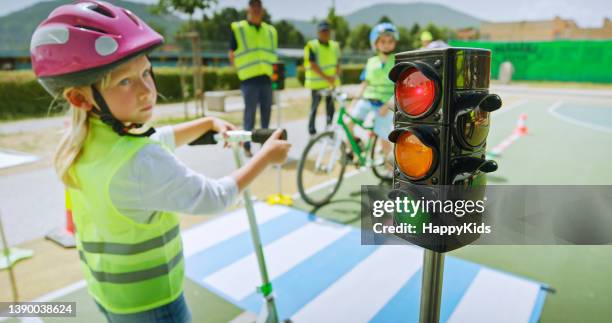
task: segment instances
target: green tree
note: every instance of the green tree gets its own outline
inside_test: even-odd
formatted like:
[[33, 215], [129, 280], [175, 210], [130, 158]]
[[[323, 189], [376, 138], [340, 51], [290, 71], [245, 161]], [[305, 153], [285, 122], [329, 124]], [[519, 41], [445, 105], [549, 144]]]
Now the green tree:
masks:
[[153, 7], [153, 11], [158, 14], [164, 13], [168, 13], [172, 11], [181, 12], [186, 14], [192, 17], [196, 10], [200, 9], [204, 11], [210, 7], [218, 1], [214, 0], [157, 0], [159, 1], [157, 5]]
[[357, 51], [366, 51], [371, 49], [369, 41], [369, 36], [371, 29], [370, 25], [364, 24], [360, 24], [350, 32], [347, 42], [347, 47]]
[[413, 37], [418, 35], [420, 31], [420, 27], [418, 23], [414, 23], [411, 28], [410, 31], [410, 33]]
[[[197, 9], [204, 11], [209, 8], [212, 4], [216, 3], [216, 0], [157, 0], [159, 1], [156, 7], [154, 7], [153, 12], [158, 14], [173, 11], [182, 12], [189, 15], [188, 25], [187, 29], [189, 33], [185, 34], [189, 37], [196, 31], [193, 21], [193, 15]], [[202, 65], [201, 46], [200, 42], [201, 36], [196, 34], [192, 39], [192, 59], [194, 68], [193, 75], [193, 85], [196, 107], [196, 111], [201, 111], [201, 116], [204, 116], [204, 91], [205, 87], [204, 80], [202, 76]]]
[[157, 32], [165, 38], [167, 38], [167, 32], [165, 26], [160, 23], [154, 22], [155, 21], [152, 21], [148, 22], [148, 24], [151, 28]]
[[227, 43], [231, 36], [232, 32], [230, 26], [231, 22], [242, 20], [246, 17], [245, 11], [238, 11], [237, 9], [230, 7], [226, 7], [210, 16], [204, 16], [201, 22], [200, 32], [203, 39], [208, 42], [225, 42]]
[[302, 47], [305, 45], [305, 41], [304, 37], [297, 29], [294, 25], [289, 22], [285, 20], [281, 20], [273, 24], [277, 30], [278, 38], [278, 47]]
[[415, 35], [412, 34], [411, 31], [406, 28], [402, 26], [401, 26], [399, 27], [398, 28], [399, 38], [398, 42], [396, 46], [396, 52], [400, 52], [404, 51], [413, 50], [415, 47]]
[[[172, 12], [180, 12], [188, 15], [189, 19], [185, 26], [181, 26], [179, 29], [179, 33], [193, 32], [198, 30], [197, 24], [193, 20], [193, 15], [197, 9], [205, 11], [218, 1], [216, 0], [158, 0], [158, 4], [152, 7], [151, 12], [158, 15], [165, 14]], [[178, 42], [180, 46], [185, 48], [189, 46], [187, 42], [180, 40]], [[201, 33], [199, 37], [202, 37]]]
[[429, 31], [432, 35], [434, 40], [444, 40], [443, 30], [439, 27], [432, 23], [430, 23], [423, 29]]
[[336, 16], [334, 7], [330, 8], [327, 16], [327, 20], [329, 23], [333, 31], [334, 39], [339, 42], [340, 46], [343, 47], [345, 46], [347, 38], [348, 38], [350, 31], [348, 22], [341, 16]]
[[388, 16], [384, 15], [379, 19], [378, 24], [383, 23], [393, 23], [391, 19]]

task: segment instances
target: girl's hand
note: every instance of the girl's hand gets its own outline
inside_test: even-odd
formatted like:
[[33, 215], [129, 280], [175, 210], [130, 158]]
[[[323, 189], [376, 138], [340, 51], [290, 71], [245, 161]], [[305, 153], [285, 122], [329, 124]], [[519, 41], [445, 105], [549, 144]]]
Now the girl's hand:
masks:
[[[226, 132], [232, 130], [236, 130], [237, 128], [236, 126], [228, 122], [221, 119], [215, 117], [211, 117], [213, 123], [211, 131], [212, 130], [221, 134], [226, 138], [227, 138], [227, 136]], [[229, 147], [229, 143], [225, 141], [224, 146], [224, 148]]]
[[268, 139], [264, 144], [261, 149], [259, 154], [265, 157], [269, 163], [274, 164], [281, 164], [286, 160], [288, 152], [291, 146], [291, 144], [285, 140], [281, 140], [280, 138], [282, 134], [282, 129], [277, 129]]

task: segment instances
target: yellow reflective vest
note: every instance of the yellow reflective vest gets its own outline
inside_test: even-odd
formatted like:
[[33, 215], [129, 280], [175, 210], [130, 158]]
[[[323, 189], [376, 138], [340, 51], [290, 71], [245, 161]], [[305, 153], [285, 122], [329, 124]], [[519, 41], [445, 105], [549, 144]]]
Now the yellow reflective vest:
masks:
[[90, 118], [88, 135], [80, 156], [70, 170], [80, 188], [69, 188], [74, 223], [76, 230], [76, 242], [89, 292], [96, 301], [109, 311], [122, 314], [133, 313], [148, 310], [173, 302], [183, 291], [184, 264], [181, 238], [179, 232], [179, 219], [176, 214], [167, 212], [158, 212], [150, 223], [139, 223], [120, 213], [113, 204], [109, 195], [110, 181], [118, 170], [144, 146], [155, 142], [145, 137], [120, 136], [98, 119]]
[[[330, 40], [327, 46], [320, 43], [318, 39], [313, 39], [308, 42], [304, 49], [305, 86], [307, 88], [313, 89], [315, 90], [329, 87], [329, 83], [319, 75], [312, 70], [310, 59], [310, 51], [314, 52], [316, 59], [316, 63], [325, 76], [335, 76], [337, 71], [337, 67], [340, 57], [340, 49], [339, 45], [336, 41]], [[336, 77], [335, 86], [340, 86], [340, 80]]]
[[276, 52], [277, 46], [277, 32], [273, 25], [262, 22], [259, 28], [248, 23], [247, 19], [238, 22], [234, 22], [230, 25], [237, 43], [237, 47], [234, 53], [234, 64], [237, 70], [238, 76], [241, 81], [257, 76], [262, 75], [272, 76], [273, 71], [272, 66], [277, 60], [277, 56]]
[[394, 94], [394, 84], [388, 77], [390, 71], [395, 63], [395, 58], [393, 54], [388, 57], [386, 62], [383, 64], [379, 56], [375, 56], [368, 59], [365, 70], [365, 79], [368, 84], [364, 93], [363, 97], [367, 99], [373, 99], [381, 101], [385, 104]]

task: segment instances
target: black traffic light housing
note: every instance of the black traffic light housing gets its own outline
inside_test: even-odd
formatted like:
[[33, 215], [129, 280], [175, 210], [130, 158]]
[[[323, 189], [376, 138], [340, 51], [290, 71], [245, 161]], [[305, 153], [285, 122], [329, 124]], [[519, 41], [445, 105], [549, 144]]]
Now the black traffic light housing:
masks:
[[284, 89], [285, 77], [285, 67], [284, 63], [279, 61], [273, 64], [273, 73], [271, 78], [272, 84], [272, 89], [275, 90], [282, 90]]
[[[451, 48], [404, 52], [396, 55], [396, 64], [390, 72], [389, 77], [395, 84], [395, 103], [394, 128], [388, 139], [395, 144], [396, 162], [393, 185], [396, 194], [418, 198], [423, 198], [422, 192], [429, 191], [435, 193], [428, 194], [441, 199], [450, 196], [457, 199], [461, 194], [456, 190], [448, 191], [448, 186], [480, 186], [468, 193], [470, 199], [483, 198], [486, 173], [497, 170], [497, 163], [485, 159], [486, 145], [490, 119], [488, 114], [502, 107], [501, 97], [488, 93], [491, 55], [489, 50], [470, 48]], [[474, 241], [479, 235], [446, 238], [442, 237], [405, 235], [401, 237], [428, 249], [440, 252], [450, 251]], [[430, 216], [429, 221], [444, 225], [455, 225], [481, 217], [465, 217], [445, 222]], [[424, 163], [430, 169], [410, 175], [411, 169], [420, 163]], [[402, 149], [412, 152], [402, 157]]]

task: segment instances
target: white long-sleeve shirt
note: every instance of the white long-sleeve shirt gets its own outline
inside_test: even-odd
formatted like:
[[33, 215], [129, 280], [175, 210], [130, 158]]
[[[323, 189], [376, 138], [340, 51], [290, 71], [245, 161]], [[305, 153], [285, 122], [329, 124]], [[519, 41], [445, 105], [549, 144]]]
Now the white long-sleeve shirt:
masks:
[[[111, 180], [109, 192], [112, 201], [120, 213], [125, 215], [140, 223], [149, 223], [162, 211], [169, 211], [190, 214], [209, 214], [221, 211], [233, 203], [238, 195], [238, 188], [234, 179], [228, 176], [217, 180], [208, 178], [190, 169], [180, 161], [171, 153], [159, 145], [148, 144], [137, 152], [129, 161], [118, 170]], [[158, 128], [152, 139], [162, 143], [174, 151], [175, 147], [174, 131], [171, 126]]]

